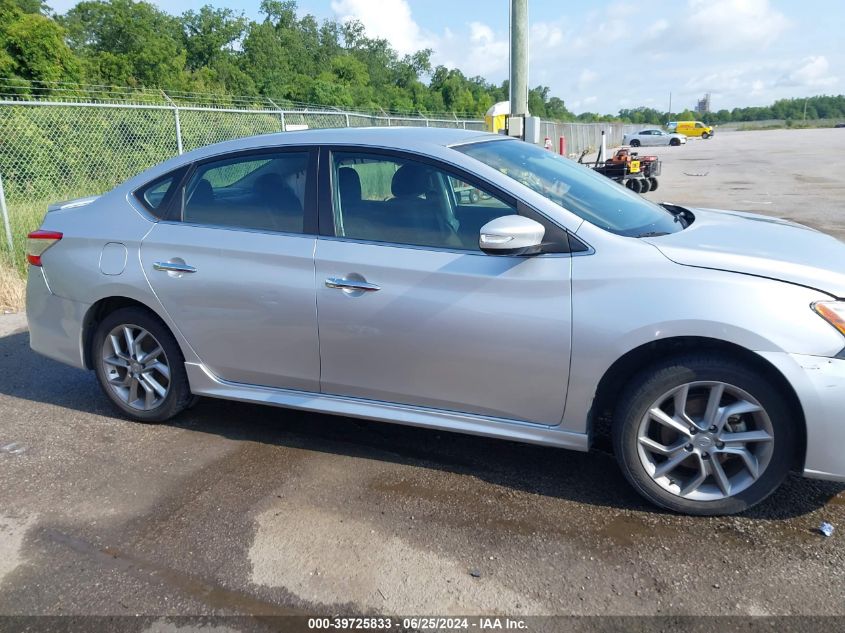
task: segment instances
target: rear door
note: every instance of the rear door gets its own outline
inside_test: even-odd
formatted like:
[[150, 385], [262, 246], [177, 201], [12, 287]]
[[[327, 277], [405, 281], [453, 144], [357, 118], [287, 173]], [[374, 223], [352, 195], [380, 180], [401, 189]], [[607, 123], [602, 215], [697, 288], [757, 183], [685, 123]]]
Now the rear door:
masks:
[[248, 152], [210, 159], [194, 166], [174, 198], [168, 220], [157, 223], [141, 245], [142, 264], [151, 286], [163, 306], [204, 364], [218, 377], [233, 382], [314, 391], [319, 391], [319, 359], [313, 255], [316, 241], [316, 151], [306, 148]]
[[[438, 163], [385, 151], [344, 149], [333, 153], [330, 160], [320, 160], [329, 169], [321, 174], [321, 233], [316, 252], [317, 289], [321, 358], [321, 389], [326, 393], [554, 425], [560, 424], [568, 379], [571, 336], [570, 257], [567, 251], [532, 257], [488, 256], [478, 249], [478, 229], [492, 218], [528, 212], [506, 195]], [[566, 241], [563, 230], [548, 226], [548, 239]], [[477, 195], [466, 194], [469, 186]]]

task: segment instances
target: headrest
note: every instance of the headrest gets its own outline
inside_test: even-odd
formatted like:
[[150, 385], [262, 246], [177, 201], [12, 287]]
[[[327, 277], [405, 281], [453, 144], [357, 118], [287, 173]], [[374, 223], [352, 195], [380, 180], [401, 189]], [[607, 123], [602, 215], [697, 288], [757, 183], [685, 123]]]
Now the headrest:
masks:
[[399, 168], [393, 177], [392, 181], [391, 190], [394, 197], [400, 197], [419, 196], [425, 194], [428, 189], [429, 183], [429, 171], [426, 167], [416, 164], [406, 164]]
[[261, 175], [255, 182], [255, 189], [260, 195], [267, 196], [279, 195], [283, 189], [288, 188], [284, 179], [277, 173], [272, 172]]
[[350, 167], [343, 167], [338, 170], [338, 184], [341, 200], [347, 202], [360, 202], [362, 198], [362, 189], [360, 177], [357, 171]]

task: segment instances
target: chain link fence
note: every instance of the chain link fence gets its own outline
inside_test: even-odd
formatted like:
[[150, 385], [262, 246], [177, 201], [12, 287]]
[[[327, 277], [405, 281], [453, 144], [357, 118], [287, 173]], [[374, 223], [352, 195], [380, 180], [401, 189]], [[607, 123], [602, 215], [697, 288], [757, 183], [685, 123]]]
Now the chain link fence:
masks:
[[[484, 130], [483, 120], [383, 114], [375, 115], [349, 111], [284, 108], [276, 106], [262, 107], [239, 102], [230, 107], [185, 104], [186, 98], [174, 99], [162, 93], [157, 104], [152, 97], [135, 102], [81, 101], [71, 96], [59, 100], [10, 98], [0, 94], [0, 212], [3, 216], [5, 234], [0, 246], [17, 266], [22, 264], [25, 235], [40, 223], [47, 205], [54, 201], [101, 193], [149, 167], [177, 154], [213, 143], [247, 136], [299, 129], [376, 126], [416, 126]], [[571, 156], [598, 145], [601, 130], [608, 131], [608, 146], [619, 144], [628, 126], [616, 124], [566, 124], [545, 122], [542, 126], [540, 144], [548, 137], [557, 151], [560, 136], [567, 138], [567, 153]]]

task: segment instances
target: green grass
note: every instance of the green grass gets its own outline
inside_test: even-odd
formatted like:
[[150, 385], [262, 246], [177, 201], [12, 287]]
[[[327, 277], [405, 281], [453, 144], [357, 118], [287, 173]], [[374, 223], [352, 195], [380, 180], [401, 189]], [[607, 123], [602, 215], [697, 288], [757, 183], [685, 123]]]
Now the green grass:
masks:
[[[13, 247], [9, 247], [4, 230], [0, 235], [0, 262], [8, 268], [16, 270], [19, 275], [24, 276], [26, 271], [26, 264], [25, 251], [27, 234], [39, 227], [46, 213], [47, 206], [56, 199], [25, 202], [7, 201], [13, 240]], [[76, 196], [67, 196], [71, 198]]]

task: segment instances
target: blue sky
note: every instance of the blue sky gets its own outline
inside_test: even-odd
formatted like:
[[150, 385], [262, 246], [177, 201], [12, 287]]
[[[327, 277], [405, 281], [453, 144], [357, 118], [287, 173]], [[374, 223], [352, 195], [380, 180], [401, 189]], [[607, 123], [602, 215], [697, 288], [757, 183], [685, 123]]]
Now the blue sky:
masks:
[[[645, 105], [666, 110], [671, 91], [674, 111], [693, 107], [697, 98], [710, 91], [714, 109], [768, 104], [778, 98], [845, 93], [845, 46], [840, 29], [845, 22], [845, 2], [830, 0], [702, 0], [591, 1], [529, 0], [531, 35], [530, 85], [546, 84], [576, 112], [588, 110], [614, 114], [621, 108]], [[360, 19], [371, 35], [387, 38], [401, 54], [429, 46], [434, 50], [433, 63], [459, 68], [469, 76], [480, 75], [497, 83], [508, 76], [508, 0], [299, 0], [299, 10], [321, 18]], [[258, 19], [260, 0], [229, 2], [222, 0], [156, 0], [160, 7], [175, 14], [207, 4], [235, 9]], [[48, 3], [59, 13], [76, 3], [72, 0], [54, 0]]]

